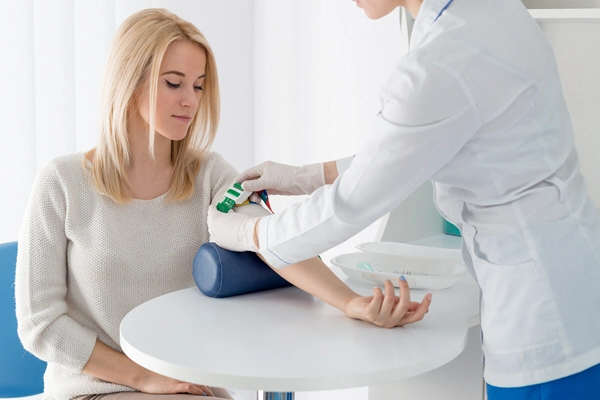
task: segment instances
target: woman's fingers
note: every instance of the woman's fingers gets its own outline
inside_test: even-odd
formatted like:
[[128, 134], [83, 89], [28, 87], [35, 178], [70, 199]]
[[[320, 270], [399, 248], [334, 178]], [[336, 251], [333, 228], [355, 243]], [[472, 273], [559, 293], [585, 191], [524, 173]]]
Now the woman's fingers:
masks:
[[408, 324], [416, 322], [422, 320], [424, 316], [428, 311], [431, 303], [432, 298], [432, 294], [430, 293], [426, 295], [421, 303], [415, 311], [407, 313], [401, 321], [401, 324]]
[[384, 288], [385, 294], [382, 301], [381, 307], [378, 314], [377, 322], [382, 325], [386, 325], [393, 310], [395, 305], [395, 298], [396, 298], [393, 284], [387, 278], [384, 283]]
[[198, 386], [207, 394], [205, 395], [214, 397], [214, 395], [210, 387], [206, 386]]
[[382, 304], [384, 296], [380, 288], [378, 287], [374, 287], [373, 290], [374, 295], [367, 307], [367, 316], [370, 320], [372, 322], [376, 323], [378, 319], [379, 314]]
[[200, 396], [213, 396], [212, 390], [207, 386], [194, 384], [185, 382], [180, 382], [179, 387], [177, 390], [178, 393], [187, 393]]
[[198, 385], [196, 386], [201, 389], [207, 396], [211, 396], [214, 397], [212, 390], [209, 388], [211, 387]]
[[399, 280], [400, 299], [393, 311], [390, 322], [394, 322], [393, 326], [397, 326], [402, 325], [402, 321], [405, 315], [408, 311], [411, 306], [410, 295], [410, 290], [407, 282], [402, 276]]
[[399, 287], [400, 295], [396, 299], [395, 306], [392, 313], [389, 317], [386, 327], [400, 326], [416, 322], [422, 320], [424, 316], [428, 311], [432, 297], [431, 293], [427, 294], [421, 303], [412, 301], [410, 299], [410, 290], [407, 281], [401, 278], [399, 280]]
[[397, 326], [401, 326], [422, 320], [424, 316], [428, 311], [432, 298], [432, 294], [427, 294], [421, 303], [410, 300], [410, 290], [407, 281], [399, 278], [399, 287], [400, 295], [396, 296], [393, 284], [388, 279], [384, 283], [384, 289], [377, 287], [373, 287], [373, 295], [366, 307], [366, 320], [371, 322], [379, 326], [390, 328]]
[[410, 312], [414, 312], [421, 304], [420, 302], [411, 301], [410, 305], [407, 311]]

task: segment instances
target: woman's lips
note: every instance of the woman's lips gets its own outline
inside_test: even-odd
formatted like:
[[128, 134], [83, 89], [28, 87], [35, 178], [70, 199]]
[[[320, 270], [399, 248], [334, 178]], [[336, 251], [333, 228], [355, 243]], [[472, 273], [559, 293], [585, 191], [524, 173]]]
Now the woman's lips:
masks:
[[189, 123], [191, 120], [191, 116], [179, 115], [173, 115], [174, 118], [185, 123]]

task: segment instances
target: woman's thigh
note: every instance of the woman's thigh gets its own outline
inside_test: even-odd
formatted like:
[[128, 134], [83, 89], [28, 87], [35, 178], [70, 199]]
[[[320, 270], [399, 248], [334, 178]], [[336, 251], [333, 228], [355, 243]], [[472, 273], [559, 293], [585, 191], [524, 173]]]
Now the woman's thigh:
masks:
[[[187, 394], [150, 394], [138, 392], [121, 392], [115, 393], [80, 396], [71, 400], [198, 400], [204, 397], [202, 396]], [[232, 398], [225, 389], [210, 387], [216, 397], [208, 397], [213, 400], [231, 400]]]
[[488, 400], [562, 400], [567, 399], [590, 400], [595, 400], [600, 399], [600, 364], [576, 374], [552, 381], [540, 384], [523, 387], [511, 388], [502, 388], [493, 386], [488, 384], [487, 389]]

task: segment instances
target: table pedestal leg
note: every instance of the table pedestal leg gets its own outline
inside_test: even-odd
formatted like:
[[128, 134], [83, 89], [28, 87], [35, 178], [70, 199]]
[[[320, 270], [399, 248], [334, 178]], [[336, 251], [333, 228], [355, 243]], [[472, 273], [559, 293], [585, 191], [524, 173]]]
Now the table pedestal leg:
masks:
[[258, 400], [294, 400], [295, 396], [294, 392], [273, 392], [259, 391], [258, 394]]

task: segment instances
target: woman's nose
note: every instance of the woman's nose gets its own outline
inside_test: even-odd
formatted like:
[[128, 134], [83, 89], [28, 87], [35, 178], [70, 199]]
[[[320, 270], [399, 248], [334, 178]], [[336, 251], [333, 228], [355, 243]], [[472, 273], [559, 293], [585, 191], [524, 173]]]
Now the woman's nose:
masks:
[[182, 106], [187, 107], [191, 107], [189, 108], [194, 109], [197, 107], [198, 103], [198, 99], [195, 91], [193, 86], [192, 88], [184, 90], [182, 95], [181, 102]]

